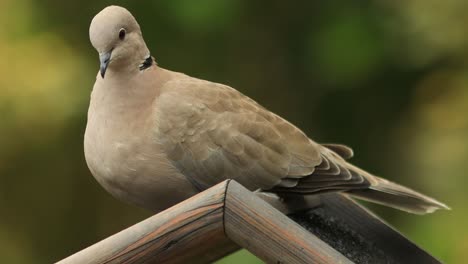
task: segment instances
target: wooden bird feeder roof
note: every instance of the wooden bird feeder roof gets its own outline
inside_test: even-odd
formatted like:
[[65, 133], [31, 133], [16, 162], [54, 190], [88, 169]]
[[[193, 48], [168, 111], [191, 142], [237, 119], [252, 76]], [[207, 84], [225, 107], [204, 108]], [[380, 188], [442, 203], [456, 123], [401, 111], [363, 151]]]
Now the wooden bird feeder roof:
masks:
[[320, 205], [310, 210], [286, 216], [233, 180], [227, 180], [162, 212], [105, 239], [59, 262], [61, 264], [96, 263], [211, 263], [241, 248], [246, 249], [267, 263], [437, 263], [441, 263], [367, 210], [343, 194], [320, 194]]

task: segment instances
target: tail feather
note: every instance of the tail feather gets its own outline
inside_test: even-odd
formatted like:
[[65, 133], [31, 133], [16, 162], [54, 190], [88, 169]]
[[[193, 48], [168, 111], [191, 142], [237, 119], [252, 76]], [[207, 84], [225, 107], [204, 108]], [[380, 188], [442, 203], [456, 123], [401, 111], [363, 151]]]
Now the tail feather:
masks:
[[450, 209], [448, 206], [434, 199], [417, 192], [411, 189], [386, 180], [378, 177], [373, 178], [377, 180], [367, 189], [349, 191], [348, 193], [357, 198], [380, 204], [415, 214], [424, 214], [431, 213], [439, 209]]
[[450, 209], [448, 206], [434, 199], [424, 195], [411, 189], [375, 176], [345, 161], [343, 157], [352, 157], [352, 152], [349, 148], [338, 145], [327, 145], [321, 149], [322, 161], [311, 174], [304, 177], [299, 177], [286, 178], [277, 186], [270, 191], [284, 194], [298, 194], [303, 195], [327, 192], [344, 192], [361, 199], [384, 205], [415, 214], [422, 214], [431, 213], [439, 209]]

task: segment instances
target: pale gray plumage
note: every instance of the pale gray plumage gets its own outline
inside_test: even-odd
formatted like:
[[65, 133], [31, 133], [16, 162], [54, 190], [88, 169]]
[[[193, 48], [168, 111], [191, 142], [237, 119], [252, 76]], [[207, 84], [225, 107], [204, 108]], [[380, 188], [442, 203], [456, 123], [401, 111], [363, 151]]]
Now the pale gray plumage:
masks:
[[354, 153], [346, 146], [334, 144], [318, 144], [307, 137], [302, 131], [231, 87], [198, 79], [179, 73], [163, 69], [155, 64], [143, 39], [139, 25], [130, 13], [122, 7], [109, 6], [95, 16], [90, 27], [90, 38], [101, 59], [101, 73], [97, 76], [91, 97], [85, 139], [85, 155], [89, 168], [99, 183], [113, 195], [125, 201], [156, 211], [162, 210], [226, 179], [234, 179], [250, 189], [286, 196], [293, 194], [306, 195], [333, 191], [346, 192], [354, 196], [410, 212], [421, 214], [447, 207], [442, 203], [407, 188], [374, 176], [346, 162]]

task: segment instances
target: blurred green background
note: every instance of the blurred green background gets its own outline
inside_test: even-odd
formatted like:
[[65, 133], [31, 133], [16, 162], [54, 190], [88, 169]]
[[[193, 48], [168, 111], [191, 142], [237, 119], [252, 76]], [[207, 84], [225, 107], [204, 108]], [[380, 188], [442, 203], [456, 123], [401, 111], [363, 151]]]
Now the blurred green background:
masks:
[[[432, 0], [392, 1], [388, 0], [360, 1], [199, 0], [145, 1], [112, 1], [1, 0], [0, 8], [0, 262], [5, 263], [48, 263], [61, 259], [150, 215], [145, 211], [116, 201], [99, 186], [86, 168], [82, 146], [89, 95], [98, 69], [98, 58], [88, 39], [88, 27], [93, 16], [108, 4], [125, 5], [138, 19], [149, 47], [160, 66], [198, 77], [231, 85], [302, 128], [310, 136], [320, 142], [342, 142], [356, 149], [354, 163], [378, 174], [420, 190], [445, 202], [454, 209], [422, 217], [375, 206], [376, 211], [410, 238], [447, 263], [464, 263], [468, 258], [468, 193], [466, 189], [468, 182], [468, 31], [468, 2], [461, 0], [440, 1]], [[256, 258], [244, 251], [219, 263], [261, 263]]]

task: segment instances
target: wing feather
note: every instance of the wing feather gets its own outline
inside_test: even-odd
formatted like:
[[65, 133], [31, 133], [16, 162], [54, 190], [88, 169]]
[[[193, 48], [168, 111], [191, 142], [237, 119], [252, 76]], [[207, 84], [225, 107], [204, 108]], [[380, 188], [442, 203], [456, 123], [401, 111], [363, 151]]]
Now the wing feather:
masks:
[[156, 124], [154, 137], [162, 147], [170, 162], [183, 173], [196, 188], [203, 190], [225, 179], [234, 179], [253, 191], [258, 189], [285, 194], [312, 194], [335, 191], [344, 191], [358, 197], [411, 212], [424, 213], [447, 207], [441, 203], [407, 188], [376, 177], [344, 161], [354, 156], [352, 149], [340, 144], [318, 144], [309, 139], [301, 130], [230, 87], [177, 74], [179, 78], [166, 82], [154, 104]]
[[156, 103], [158, 129], [154, 133], [164, 133], [164, 136], [155, 136], [165, 142], [160, 142], [172, 163], [193, 181], [201, 189], [211, 186], [224, 179], [234, 179], [250, 189], [270, 189], [278, 185], [291, 188], [298, 184], [298, 179], [311, 174], [322, 161], [319, 149], [320, 145], [312, 141], [301, 131], [290, 123], [262, 107], [254, 101], [235, 90], [226, 86], [195, 79], [178, 80], [166, 84]]

